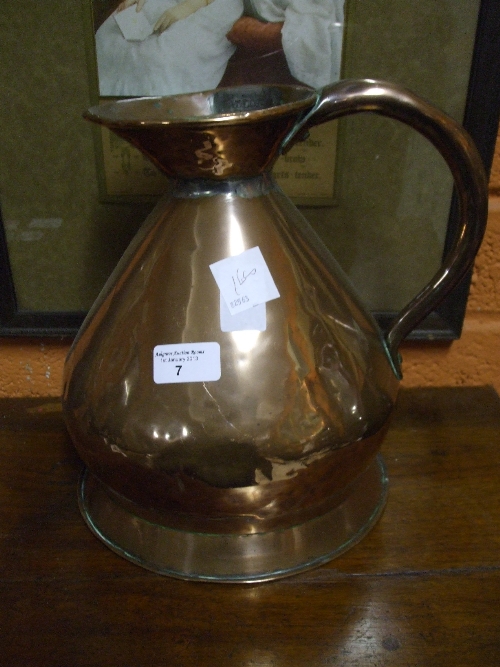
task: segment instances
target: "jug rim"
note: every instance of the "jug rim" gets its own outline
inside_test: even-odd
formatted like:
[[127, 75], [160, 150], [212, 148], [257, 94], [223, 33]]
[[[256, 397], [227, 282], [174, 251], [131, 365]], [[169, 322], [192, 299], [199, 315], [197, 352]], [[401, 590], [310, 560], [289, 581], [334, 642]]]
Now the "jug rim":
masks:
[[[89, 108], [83, 114], [84, 118], [111, 128], [154, 127], [171, 125], [178, 126], [209, 124], [227, 124], [242, 123], [300, 112], [311, 108], [318, 99], [318, 91], [303, 85], [264, 84], [225, 87], [204, 91], [166, 96], [149, 96], [110, 100]], [[228, 105], [228, 110], [224, 110], [224, 104]]]

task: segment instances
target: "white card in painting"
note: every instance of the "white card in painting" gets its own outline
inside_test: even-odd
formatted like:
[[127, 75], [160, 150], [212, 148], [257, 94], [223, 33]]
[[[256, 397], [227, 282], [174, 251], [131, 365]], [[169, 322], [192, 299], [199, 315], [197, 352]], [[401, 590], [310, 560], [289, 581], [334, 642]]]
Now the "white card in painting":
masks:
[[279, 293], [259, 247], [254, 247], [238, 255], [228, 257], [209, 266], [231, 315], [243, 312], [259, 304], [263, 304], [279, 297]]
[[150, 24], [143, 11], [137, 12], [136, 9], [137, 5], [133, 5], [128, 8], [114, 14], [113, 15], [121, 31], [124, 38], [128, 41], [142, 41], [152, 34], [153, 30], [153, 26]]

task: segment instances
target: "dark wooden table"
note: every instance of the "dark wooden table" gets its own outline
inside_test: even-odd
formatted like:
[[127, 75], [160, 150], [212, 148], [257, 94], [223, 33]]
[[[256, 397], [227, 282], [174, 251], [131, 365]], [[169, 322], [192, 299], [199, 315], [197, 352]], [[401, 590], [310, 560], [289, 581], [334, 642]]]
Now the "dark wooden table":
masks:
[[390, 496], [382, 520], [360, 544], [328, 565], [282, 581], [256, 585], [222, 585], [184, 582], [157, 576], [114, 555], [89, 532], [79, 515], [75, 490], [81, 467], [64, 430], [58, 403], [52, 400], [0, 400], [0, 666], [96, 667], [179, 666], [220, 667], [413, 666], [494, 667], [500, 665], [500, 400], [490, 388], [404, 390], [383, 450], [390, 477]]

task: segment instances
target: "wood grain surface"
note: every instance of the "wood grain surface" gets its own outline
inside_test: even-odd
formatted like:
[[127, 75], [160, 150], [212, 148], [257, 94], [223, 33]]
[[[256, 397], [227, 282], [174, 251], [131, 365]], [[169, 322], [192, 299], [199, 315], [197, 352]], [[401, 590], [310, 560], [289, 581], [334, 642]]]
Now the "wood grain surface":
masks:
[[350, 667], [500, 666], [500, 399], [491, 388], [402, 390], [393, 422], [382, 449], [390, 477], [390, 493], [386, 511], [372, 532], [351, 550], [328, 565], [288, 579], [259, 585], [228, 585], [184, 582], [157, 576], [115, 555], [90, 533], [79, 514], [75, 492], [81, 468], [64, 428], [57, 400], [0, 400], [0, 665], [8, 667], [131, 667], [135, 666], [308, 667], [335, 665]]

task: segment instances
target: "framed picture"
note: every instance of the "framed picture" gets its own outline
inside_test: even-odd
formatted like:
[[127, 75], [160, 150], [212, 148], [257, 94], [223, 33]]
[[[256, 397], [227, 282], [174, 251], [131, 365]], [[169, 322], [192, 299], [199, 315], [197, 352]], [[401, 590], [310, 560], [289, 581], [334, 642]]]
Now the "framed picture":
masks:
[[[91, 0], [90, 58], [95, 60], [92, 94], [94, 103], [119, 98], [172, 95], [235, 85], [274, 83], [302, 85], [318, 88], [340, 79], [344, 24], [344, 0], [329, 0], [325, 2], [281, 2], [230, 0]], [[326, 206], [334, 204], [334, 179], [337, 123], [331, 123], [313, 129], [307, 140], [296, 145], [288, 155], [279, 158], [274, 170], [276, 181], [297, 204]], [[103, 127], [96, 130], [100, 192], [103, 200], [110, 201], [157, 197], [166, 189], [166, 178], [136, 149]]]
[[[164, 178], [127, 145], [81, 120], [82, 111], [104, 99], [178, 93], [242, 83], [295, 82], [318, 88], [339, 78], [376, 78], [394, 81], [413, 90], [463, 123], [475, 140], [487, 169], [491, 164], [498, 125], [500, 102], [500, 40], [500, 8], [496, 0], [470, 0], [460, 3], [402, 0], [197, 0], [48, 0], [44, 3], [28, 0], [21, 7], [12, 2], [4, 8], [0, 35], [3, 53], [0, 76], [6, 104], [0, 105], [0, 335], [72, 336], [125, 248], [167, 184]], [[275, 176], [329, 247], [383, 327], [435, 273], [457, 228], [452, 179], [442, 159], [418, 134], [394, 121], [366, 114], [327, 125], [275, 165]], [[468, 293], [467, 279], [412, 335], [414, 339], [451, 339], [459, 337]]]

